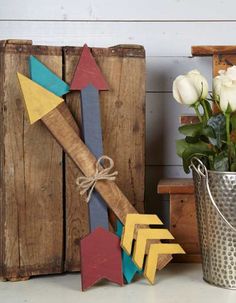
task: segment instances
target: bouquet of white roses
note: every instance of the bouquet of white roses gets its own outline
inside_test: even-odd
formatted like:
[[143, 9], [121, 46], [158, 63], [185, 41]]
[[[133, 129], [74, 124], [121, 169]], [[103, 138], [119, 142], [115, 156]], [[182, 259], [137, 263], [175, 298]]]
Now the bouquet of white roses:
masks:
[[[183, 160], [183, 164], [185, 172], [189, 173], [189, 167], [192, 158], [196, 156], [204, 162], [208, 169], [218, 171], [236, 171], [236, 66], [232, 66], [225, 71], [221, 70], [217, 76], [213, 80], [213, 91], [212, 95], [208, 96], [208, 84], [206, 79], [196, 70], [191, 71], [185, 75], [181, 75], [176, 78], [173, 83], [173, 96], [178, 102], [192, 107], [198, 117], [199, 122], [195, 124], [188, 124], [180, 126], [179, 130], [181, 134], [185, 135], [185, 139], [177, 140], [177, 153]], [[216, 111], [212, 112], [213, 104]]]

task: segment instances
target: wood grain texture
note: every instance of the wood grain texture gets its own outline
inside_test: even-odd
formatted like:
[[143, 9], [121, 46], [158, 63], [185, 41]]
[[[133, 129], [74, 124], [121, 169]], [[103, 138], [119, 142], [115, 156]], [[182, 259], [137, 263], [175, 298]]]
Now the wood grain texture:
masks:
[[210, 56], [218, 54], [224, 55], [229, 54], [236, 54], [236, 45], [224, 45], [226, 46], [212, 45], [213, 46], [208, 45], [204, 46], [203, 45], [201, 46], [192, 46], [191, 51], [193, 56]]
[[171, 234], [173, 235], [175, 239], [172, 243], [177, 242], [182, 246], [186, 253], [186, 255], [174, 255], [173, 258], [174, 262], [201, 262], [200, 249], [199, 243], [197, 222], [196, 213], [193, 180], [180, 178], [181, 179], [164, 179], [159, 182], [157, 187], [158, 193], [163, 194], [170, 194], [170, 212], [169, 210], [170, 230]]
[[[186, 256], [191, 255], [196, 255], [200, 256], [200, 250], [198, 234], [197, 220], [196, 215], [195, 200], [195, 196], [192, 194], [184, 194], [178, 193], [180, 194], [170, 194], [170, 232], [175, 238], [174, 242], [178, 242], [183, 248], [186, 252]], [[180, 259], [184, 260], [189, 261], [188, 257], [181, 256]], [[174, 259], [177, 256], [173, 256]]]
[[[1, 94], [1, 140], [5, 143], [1, 147], [1, 181], [3, 189], [1, 200], [1, 219], [3, 227], [1, 238], [2, 269], [4, 278], [11, 279], [17, 279], [38, 274], [62, 272], [63, 217], [62, 192], [62, 150], [40, 122], [31, 127], [25, 116], [25, 110], [23, 104], [23, 99], [16, 75], [17, 71], [28, 75], [28, 54], [41, 55], [40, 59], [46, 63], [60, 75], [62, 71], [61, 48], [34, 47], [28, 44], [19, 44], [14, 42], [14, 44], [5, 43], [5, 47], [1, 48], [1, 60], [4, 66], [1, 82], [4, 88]], [[49, 54], [53, 54], [49, 62]]]
[[183, 179], [179, 178], [181, 179], [164, 179], [162, 180], [158, 183], [157, 192], [160, 194], [166, 193], [171, 194], [193, 194], [194, 192], [193, 180], [191, 179]]

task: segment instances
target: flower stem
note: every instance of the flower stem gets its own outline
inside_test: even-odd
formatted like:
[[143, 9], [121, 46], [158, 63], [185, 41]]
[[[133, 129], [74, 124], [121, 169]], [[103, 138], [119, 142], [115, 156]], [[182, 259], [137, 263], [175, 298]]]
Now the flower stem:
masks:
[[230, 170], [231, 164], [231, 149], [230, 134], [230, 113], [225, 113], [226, 121], [226, 130], [227, 142], [228, 154], [229, 168]]
[[198, 108], [198, 106], [195, 102], [194, 106], [193, 106], [197, 116], [200, 122], [204, 121], [203, 120]]
[[201, 103], [202, 105], [204, 110], [204, 114], [206, 122], [209, 120], [209, 113], [206, 105], [206, 101], [203, 99], [202, 98]]

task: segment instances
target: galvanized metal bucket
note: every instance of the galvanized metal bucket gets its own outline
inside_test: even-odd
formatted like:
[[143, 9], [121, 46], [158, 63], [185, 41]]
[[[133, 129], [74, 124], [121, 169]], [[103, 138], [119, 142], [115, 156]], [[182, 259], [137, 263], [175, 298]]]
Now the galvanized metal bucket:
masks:
[[191, 165], [195, 189], [197, 216], [201, 251], [202, 255], [203, 279], [211, 284], [221, 287], [231, 289], [236, 289], [236, 173], [232, 172], [220, 172], [207, 170], [204, 164], [198, 158], [193, 158]]

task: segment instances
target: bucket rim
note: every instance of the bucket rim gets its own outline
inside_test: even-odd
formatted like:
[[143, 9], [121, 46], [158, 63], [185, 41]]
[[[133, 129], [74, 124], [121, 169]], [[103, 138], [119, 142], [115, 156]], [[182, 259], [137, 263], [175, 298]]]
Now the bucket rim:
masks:
[[230, 175], [236, 175], [236, 170], [235, 172], [225, 171], [221, 171], [207, 170], [207, 171], [212, 174], [216, 174], [227, 175], [225, 174]]

